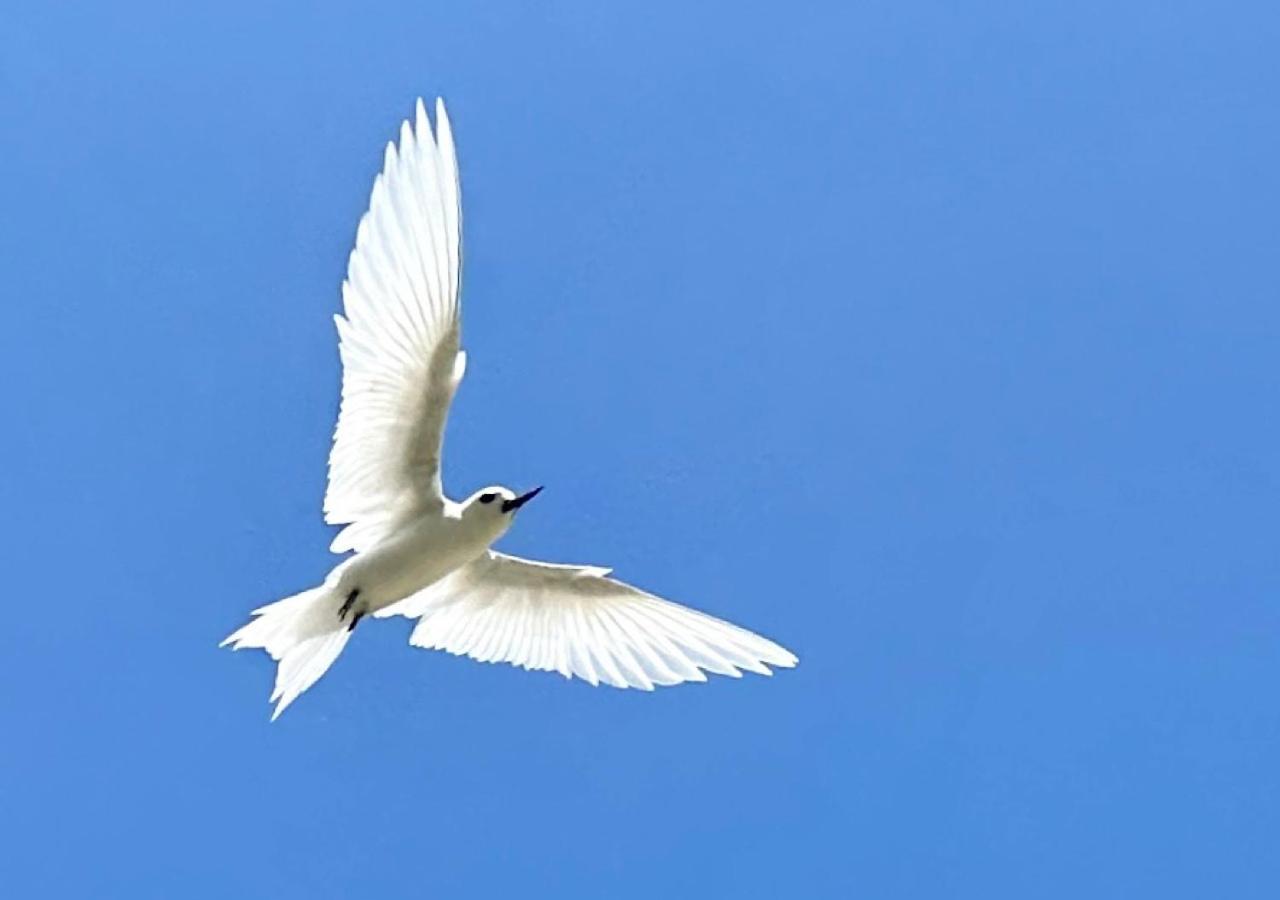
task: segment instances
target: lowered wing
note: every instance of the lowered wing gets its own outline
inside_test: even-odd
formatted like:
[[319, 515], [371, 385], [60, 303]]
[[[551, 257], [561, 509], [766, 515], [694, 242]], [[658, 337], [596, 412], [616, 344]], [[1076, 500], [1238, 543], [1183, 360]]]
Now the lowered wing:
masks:
[[662, 599], [611, 578], [608, 569], [536, 562], [491, 551], [432, 586], [376, 614], [420, 617], [409, 641], [415, 646], [442, 650], [488, 662], [506, 662], [528, 669], [555, 671], [591, 682], [650, 690], [655, 686], [707, 680], [704, 671], [738, 677], [744, 670], [770, 675], [768, 666], [793, 667], [798, 658], [776, 643], [730, 623]]

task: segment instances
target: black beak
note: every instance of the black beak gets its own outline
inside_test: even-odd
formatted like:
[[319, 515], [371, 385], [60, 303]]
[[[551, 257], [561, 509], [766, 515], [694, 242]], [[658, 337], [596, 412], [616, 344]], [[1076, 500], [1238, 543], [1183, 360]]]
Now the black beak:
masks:
[[522, 495], [510, 500], [504, 500], [501, 507], [503, 513], [509, 513], [517, 510], [540, 493], [544, 488], [540, 486]]

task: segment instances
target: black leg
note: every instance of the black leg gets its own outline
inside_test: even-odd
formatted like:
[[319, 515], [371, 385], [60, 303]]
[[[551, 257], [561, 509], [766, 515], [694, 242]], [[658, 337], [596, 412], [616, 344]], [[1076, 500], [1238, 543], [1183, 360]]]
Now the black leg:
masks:
[[343, 619], [352, 607], [359, 594], [359, 588], [352, 590], [338, 611], [338, 619]]
[[366, 614], [362, 611], [357, 611], [354, 615], [347, 628], [348, 632], [354, 631], [355, 628], [358, 623]]

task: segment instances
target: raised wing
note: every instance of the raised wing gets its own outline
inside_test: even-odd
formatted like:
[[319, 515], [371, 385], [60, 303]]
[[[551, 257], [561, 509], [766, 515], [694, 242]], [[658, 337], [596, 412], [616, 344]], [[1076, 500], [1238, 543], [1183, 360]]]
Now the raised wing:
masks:
[[443, 102], [437, 100], [434, 137], [421, 99], [417, 102], [415, 124], [402, 123], [399, 148], [389, 142], [382, 173], [376, 177], [368, 211], [360, 222], [343, 289], [344, 315], [336, 316], [343, 367], [342, 402], [329, 463], [329, 479], [324, 504], [326, 522], [348, 526], [335, 537], [331, 550], [366, 549], [406, 517], [443, 505], [440, 468], [442, 438], [449, 405], [466, 363], [459, 350], [460, 196], [455, 150]]
[[591, 683], [650, 690], [655, 686], [707, 680], [704, 671], [738, 677], [741, 669], [771, 675], [768, 666], [793, 667], [798, 658], [777, 644], [737, 626], [665, 600], [608, 577], [609, 569], [535, 562], [491, 551], [425, 590], [377, 614], [421, 617], [409, 640], [414, 646], [443, 650], [487, 662], [507, 662], [529, 669], [557, 671], [567, 678], [575, 675]]

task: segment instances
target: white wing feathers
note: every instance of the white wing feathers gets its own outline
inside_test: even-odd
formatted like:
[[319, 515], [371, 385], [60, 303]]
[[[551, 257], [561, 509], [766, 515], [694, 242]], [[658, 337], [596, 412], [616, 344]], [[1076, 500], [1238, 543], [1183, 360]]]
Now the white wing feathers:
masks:
[[704, 671], [739, 677], [741, 669], [771, 675], [768, 666], [793, 667], [798, 658], [778, 644], [724, 621], [662, 599], [608, 577], [609, 569], [534, 562], [492, 551], [421, 592], [375, 614], [421, 617], [411, 636], [410, 644], [491, 662], [507, 662], [529, 669], [555, 671], [591, 682], [650, 690], [655, 686], [707, 680]]
[[421, 99], [417, 102], [415, 124], [402, 123], [399, 148], [388, 143], [383, 171], [375, 180], [367, 213], [360, 222], [343, 289], [344, 316], [336, 316], [343, 370], [341, 407], [329, 463], [329, 480], [324, 505], [326, 522], [348, 526], [334, 538], [331, 550], [367, 549], [406, 516], [442, 506], [441, 445], [449, 405], [466, 364], [459, 350], [460, 193], [455, 152], [444, 103], [437, 101], [434, 137]]

